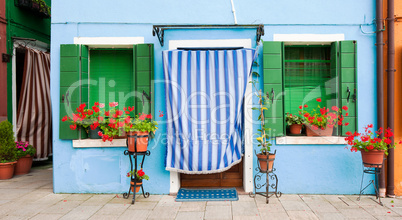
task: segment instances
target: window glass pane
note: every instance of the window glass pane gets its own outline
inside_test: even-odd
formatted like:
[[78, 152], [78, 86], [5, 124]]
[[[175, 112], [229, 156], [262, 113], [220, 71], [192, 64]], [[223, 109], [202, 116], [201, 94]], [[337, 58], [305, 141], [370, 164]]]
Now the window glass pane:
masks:
[[310, 111], [317, 106], [316, 98], [322, 98], [321, 107], [325, 106], [330, 107], [336, 104], [336, 71], [331, 71], [331, 46], [285, 46], [285, 69], [284, 73], [285, 87], [285, 113], [298, 114], [299, 106], [307, 104], [309, 107], [305, 110]]
[[94, 102], [105, 103], [107, 110], [109, 107], [108, 102], [119, 102], [119, 108], [121, 108], [134, 105], [133, 66], [133, 55], [132, 50], [102, 49], [90, 50], [90, 78], [93, 83], [90, 84], [89, 95], [89, 105], [92, 106]]

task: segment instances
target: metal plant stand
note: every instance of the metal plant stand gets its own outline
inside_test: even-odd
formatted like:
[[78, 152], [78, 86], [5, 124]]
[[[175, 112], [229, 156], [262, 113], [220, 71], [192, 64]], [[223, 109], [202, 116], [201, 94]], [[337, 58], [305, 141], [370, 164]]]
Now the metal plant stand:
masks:
[[[134, 135], [135, 141], [135, 152], [130, 152], [127, 150], [124, 151], [124, 155], [129, 156], [131, 168], [131, 172], [133, 169], [135, 174], [137, 171], [137, 163], [139, 158], [137, 157], [142, 156], [142, 159], [140, 165], [140, 169], [142, 169], [144, 164], [145, 156], [149, 156], [151, 151], [147, 150], [146, 152], [136, 152], [137, 150], [137, 138], [143, 137], [147, 137], [147, 135], [140, 136]], [[129, 188], [128, 193], [124, 193], [123, 196], [126, 200], [130, 195], [131, 191], [131, 187], [133, 187], [133, 193], [132, 204], [136, 203], [135, 202], [136, 188], [139, 186], [136, 186], [137, 180], [135, 177], [135, 175], [131, 175], [130, 187]], [[144, 198], [148, 198], [150, 194], [148, 193], [150, 192], [145, 192], [143, 188], [143, 183], [140, 187]], [[127, 147], [128, 145], [128, 139], [127, 141]], [[134, 162], [133, 164], [133, 160], [134, 158]], [[134, 170], [133, 168], [134, 165]]]
[[[258, 160], [266, 161], [267, 166], [266, 169], [262, 170], [260, 166], [260, 163], [256, 163], [259, 165], [256, 169], [257, 173], [254, 178], [254, 184], [255, 194], [252, 193], [254, 192], [250, 192], [249, 196], [255, 199], [255, 195], [260, 195], [265, 197], [266, 199], [266, 204], [270, 203], [269, 202], [269, 198], [274, 195], [278, 198], [283, 194], [277, 190], [278, 182], [278, 178], [276, 174], [273, 172], [277, 170], [273, 167], [273, 164], [271, 169], [269, 169], [269, 163], [270, 161], [274, 162], [275, 158], [271, 159], [270, 160], [268, 154], [266, 158]], [[256, 191], [264, 187], [265, 185], [265, 191], [258, 192]], [[264, 184], [258, 183], [260, 182], [266, 180], [262, 183]], [[270, 180], [274, 181], [270, 184]], [[274, 154], [275, 156], [276, 152], [275, 150]], [[272, 190], [274, 191], [270, 191], [270, 187]], [[265, 178], [263, 178], [264, 176], [265, 174]], [[257, 155], [256, 151], [255, 154]]]
[[[376, 199], [378, 199], [378, 205], [379, 203], [382, 207], [383, 205], [383, 204], [379, 195], [379, 193], [378, 186], [377, 186], [379, 178], [379, 174], [381, 173], [383, 166], [383, 164], [374, 164], [364, 163], [363, 161], [363, 170], [361, 184], [359, 196], [356, 201], [360, 201], [361, 195], [365, 189], [371, 185], [373, 185], [375, 190], [376, 195]], [[373, 174], [375, 175], [375, 179], [374, 180], [370, 180], [368, 184], [362, 189], [363, 185], [363, 181], [365, 173], [366, 174]]]

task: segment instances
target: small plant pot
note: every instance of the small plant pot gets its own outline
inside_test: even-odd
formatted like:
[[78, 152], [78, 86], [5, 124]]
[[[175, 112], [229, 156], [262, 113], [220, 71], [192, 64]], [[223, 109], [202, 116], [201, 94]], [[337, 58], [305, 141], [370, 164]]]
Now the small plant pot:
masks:
[[293, 124], [289, 126], [289, 130], [291, 134], [301, 134], [302, 128], [303, 125], [301, 124]]
[[15, 167], [14, 171], [14, 175], [21, 175], [29, 173], [32, 166], [33, 158], [33, 156], [27, 155], [26, 156], [19, 159], [18, 160]]
[[362, 160], [365, 167], [382, 167], [384, 155], [384, 151], [382, 150], [371, 150], [367, 152], [363, 150], [361, 150]]
[[328, 127], [323, 130], [320, 128], [319, 128], [316, 130], [312, 129], [310, 125], [305, 125], [306, 127], [306, 135], [309, 136], [332, 136], [333, 132], [333, 127], [331, 128]]
[[[136, 188], [135, 186], [135, 192], [138, 193], [142, 185], [142, 180], [137, 180], [137, 182], [135, 184]], [[134, 192], [134, 181], [131, 181], [131, 191]]]
[[14, 173], [15, 165], [18, 162], [16, 161], [12, 162], [4, 163], [0, 163], [0, 180], [3, 180], [12, 178]]
[[[128, 144], [128, 151], [131, 152], [143, 152], [147, 151], [148, 141], [149, 136], [149, 132], [128, 132], [127, 136]], [[137, 138], [136, 145], [136, 149], [138, 150], [135, 150], [135, 141]], [[137, 137], [139, 136], [147, 136], [145, 137]]]
[[267, 158], [267, 155], [259, 154], [257, 154], [258, 162], [259, 160], [260, 168], [261, 172], [267, 172], [267, 161], [268, 163], [268, 170], [269, 172], [272, 171], [273, 167], [274, 160], [275, 158], [275, 154], [270, 154], [270, 152]]

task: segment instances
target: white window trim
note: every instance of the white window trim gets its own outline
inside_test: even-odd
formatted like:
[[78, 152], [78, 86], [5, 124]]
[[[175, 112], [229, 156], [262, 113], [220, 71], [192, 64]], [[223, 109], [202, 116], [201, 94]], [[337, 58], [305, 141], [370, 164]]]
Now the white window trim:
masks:
[[[274, 41], [281, 41], [285, 43], [285, 45], [329, 45], [333, 42], [346, 40], [344, 34], [274, 34], [273, 37]], [[276, 137], [276, 144], [281, 145], [342, 145], [347, 143], [344, 141], [344, 137], [332, 136], [334, 137], [302, 137], [287, 136], [283, 137]]]
[[[74, 37], [74, 44], [79, 44], [86, 45], [91, 48], [132, 48], [136, 44], [144, 44], [144, 37]], [[78, 140], [73, 140], [73, 148], [88, 148], [111, 147], [126, 147], [126, 139], [114, 139], [113, 142], [104, 142], [100, 140], [96, 139], [82, 139]]]
[[113, 139], [113, 141], [112, 142], [106, 141], [108, 142], [104, 142], [100, 139], [89, 139], [73, 140], [73, 147], [76, 148], [90, 148], [109, 147], [127, 147], [126, 138], [122, 139]]
[[311, 137], [304, 136], [306, 137], [288, 136], [284, 136], [286, 137], [277, 137], [276, 140], [276, 144], [279, 145], [343, 145], [348, 143], [343, 139], [346, 137], [332, 136]]
[[[253, 192], [253, 181], [252, 183], [253, 174], [252, 170], [253, 166], [253, 154], [252, 135], [246, 135], [252, 131], [253, 127], [252, 118], [246, 116], [252, 116], [252, 112], [251, 108], [244, 108], [245, 114], [245, 150], [243, 158], [243, 185], [245, 192]], [[173, 50], [179, 47], [238, 47], [251, 48], [252, 44], [251, 39], [232, 39], [210, 40], [203, 40], [169, 40], [169, 50]], [[177, 193], [181, 185], [180, 180], [180, 174], [177, 172], [170, 171], [170, 193], [173, 194]], [[247, 86], [245, 96], [245, 102], [246, 106], [253, 106], [251, 105], [247, 105], [247, 102], [252, 102], [251, 86]]]
[[301, 45], [324, 45], [329, 44], [336, 41], [341, 41], [345, 40], [345, 38], [344, 34], [274, 34], [273, 37], [273, 41], [282, 41], [286, 44]]
[[132, 45], [139, 44], [143, 44], [144, 42], [144, 37], [75, 37], [74, 40], [74, 44], [79, 44], [86, 45], [91, 48], [132, 48]]

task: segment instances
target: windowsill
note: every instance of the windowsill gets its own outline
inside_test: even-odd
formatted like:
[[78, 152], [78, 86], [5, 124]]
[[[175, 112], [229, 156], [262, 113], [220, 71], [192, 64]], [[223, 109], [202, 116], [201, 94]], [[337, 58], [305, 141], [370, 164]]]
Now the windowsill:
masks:
[[301, 137], [290, 136], [287, 136], [283, 137], [277, 137], [276, 140], [276, 144], [279, 145], [343, 145], [348, 143], [344, 140], [345, 137], [332, 136], [328, 136], [324, 137], [325, 136], [317, 137], [309, 137], [305, 136]]
[[73, 147], [76, 148], [90, 148], [109, 147], [126, 147], [126, 140], [128, 139], [115, 139], [111, 142], [108, 141], [104, 142], [100, 139], [83, 139], [79, 140], [73, 140]]

